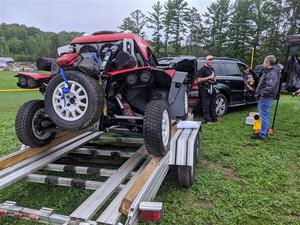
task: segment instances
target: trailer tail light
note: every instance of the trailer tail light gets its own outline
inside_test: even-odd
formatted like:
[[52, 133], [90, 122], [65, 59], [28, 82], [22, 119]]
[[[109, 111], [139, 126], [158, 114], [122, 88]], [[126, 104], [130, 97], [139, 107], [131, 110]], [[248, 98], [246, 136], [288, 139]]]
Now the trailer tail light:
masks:
[[14, 217], [19, 219], [20, 218], [22, 217], [22, 213], [16, 212], [14, 213]]
[[5, 215], [9, 212], [7, 210], [1, 209], [0, 210], [0, 215]]
[[162, 202], [141, 202], [139, 206], [140, 211], [140, 215], [142, 219], [143, 220], [154, 221], [158, 221], [161, 219], [162, 209]]
[[152, 211], [154, 212], [148, 211], [143, 211], [142, 210], [141, 215], [142, 220], [147, 221], [159, 221], [161, 217], [161, 212], [157, 211]]
[[38, 221], [39, 220], [39, 216], [37, 215], [30, 214], [32, 215], [29, 216], [30, 220], [34, 221]]

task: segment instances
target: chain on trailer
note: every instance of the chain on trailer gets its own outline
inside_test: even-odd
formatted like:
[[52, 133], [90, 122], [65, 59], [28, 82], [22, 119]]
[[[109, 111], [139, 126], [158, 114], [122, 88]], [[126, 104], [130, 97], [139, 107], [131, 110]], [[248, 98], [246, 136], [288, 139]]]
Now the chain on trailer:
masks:
[[[185, 187], [190, 187], [194, 179], [195, 167], [199, 157], [199, 132], [202, 123], [193, 121], [180, 121], [176, 126], [173, 122], [170, 150], [164, 157], [158, 157], [150, 156], [147, 152], [142, 138], [129, 137], [116, 134], [108, 136], [103, 132], [92, 130], [64, 133], [57, 135], [56, 139], [48, 145], [40, 148], [31, 148], [24, 146], [18, 151], [0, 159], [0, 190], [8, 187], [23, 179], [28, 182], [58, 186], [86, 189], [95, 191], [69, 215], [56, 214], [53, 209], [46, 207], [35, 209], [19, 206], [13, 201], [6, 201], [0, 204], [0, 216], [8, 216], [20, 219], [25, 219], [48, 224], [67, 225], [93, 225], [104, 224], [109, 225], [124, 224], [128, 225], [137, 224], [139, 219], [156, 221], [161, 218], [163, 203], [153, 201], [170, 168], [173, 170], [179, 185]], [[101, 178], [106, 178], [104, 181], [68, 177], [69, 174]], [[46, 170], [62, 176], [42, 175]], [[192, 113], [188, 119], [193, 119]], [[117, 130], [113, 126], [111, 130]], [[94, 219], [96, 214], [98, 218]]]

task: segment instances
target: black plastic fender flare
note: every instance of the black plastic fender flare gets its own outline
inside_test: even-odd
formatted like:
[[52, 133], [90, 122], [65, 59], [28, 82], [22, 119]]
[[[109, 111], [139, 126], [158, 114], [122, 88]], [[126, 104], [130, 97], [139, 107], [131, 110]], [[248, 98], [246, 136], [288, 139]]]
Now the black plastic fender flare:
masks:
[[169, 109], [170, 117], [173, 119], [177, 117], [183, 117], [185, 114], [185, 104], [186, 86], [184, 85], [184, 81], [188, 73], [184, 72], [176, 71], [171, 83], [168, 98]]

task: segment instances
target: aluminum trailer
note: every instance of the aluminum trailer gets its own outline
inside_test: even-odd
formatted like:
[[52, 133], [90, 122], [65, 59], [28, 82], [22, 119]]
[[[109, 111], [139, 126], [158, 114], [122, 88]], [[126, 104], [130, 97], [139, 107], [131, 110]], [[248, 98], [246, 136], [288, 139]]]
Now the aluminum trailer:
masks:
[[[56, 139], [46, 147], [38, 148], [27, 148], [23, 146], [21, 150], [0, 159], [0, 190], [6, 188], [22, 179], [34, 183], [49, 184], [53, 189], [53, 185], [94, 190], [92, 194], [78, 207], [69, 215], [56, 214], [53, 209], [46, 207], [35, 209], [19, 206], [13, 201], [6, 201], [0, 204], [0, 215], [35, 221], [48, 224], [63, 224], [92, 225], [105, 224], [110, 225], [137, 224], [139, 219], [159, 220], [162, 207], [162, 203], [152, 202], [170, 168], [173, 170], [173, 174], [176, 178], [179, 186], [190, 187], [193, 182], [196, 164], [199, 157], [199, 132], [201, 128], [201, 122], [195, 122], [191, 128], [178, 128], [173, 124], [170, 151], [163, 157], [154, 157], [148, 154], [143, 143], [143, 139], [119, 135], [109, 136], [102, 132], [91, 130], [58, 135]], [[70, 173], [79, 175], [91, 175], [95, 177], [103, 177], [108, 178], [103, 182], [78, 178], [69, 178]], [[108, 169], [104, 167], [88, 166], [97, 161], [101, 164], [108, 165]], [[58, 173], [62, 176], [42, 175], [43, 171]], [[113, 170], [111, 165], [119, 166]], [[77, 165], [80, 160], [81, 165]]]

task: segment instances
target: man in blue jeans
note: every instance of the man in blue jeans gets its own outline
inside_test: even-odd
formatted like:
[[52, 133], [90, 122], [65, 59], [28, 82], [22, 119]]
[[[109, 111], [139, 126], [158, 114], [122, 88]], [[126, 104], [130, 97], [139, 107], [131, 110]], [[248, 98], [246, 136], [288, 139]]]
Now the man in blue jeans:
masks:
[[251, 138], [256, 139], [266, 140], [268, 137], [268, 133], [270, 126], [271, 108], [272, 102], [277, 96], [279, 88], [279, 75], [274, 68], [274, 66], [276, 63], [276, 59], [274, 55], [269, 55], [265, 57], [263, 65], [264, 70], [257, 87], [255, 92], [255, 96], [258, 101], [258, 109], [261, 121], [262, 126], [261, 127], [260, 133], [251, 135]]

